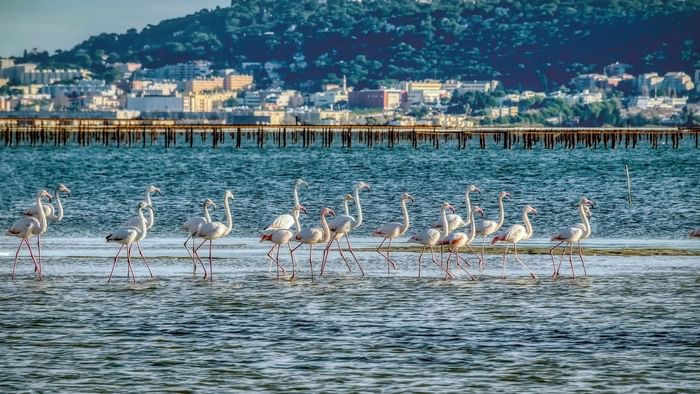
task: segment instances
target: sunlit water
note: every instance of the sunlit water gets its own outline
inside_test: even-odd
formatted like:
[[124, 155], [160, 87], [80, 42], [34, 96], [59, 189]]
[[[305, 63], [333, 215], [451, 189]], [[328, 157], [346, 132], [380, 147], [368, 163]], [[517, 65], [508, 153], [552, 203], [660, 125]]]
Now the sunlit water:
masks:
[[[700, 223], [700, 159], [695, 148], [669, 149], [520, 151], [422, 148], [276, 149], [185, 147], [109, 148], [0, 147], [0, 225], [7, 229], [39, 188], [48, 188], [62, 181], [74, 191], [65, 201], [66, 213], [63, 223], [52, 225], [44, 238], [45, 281], [35, 282], [31, 264], [23, 251], [16, 281], [9, 280], [17, 239], [0, 238], [0, 391], [155, 391], [172, 390], [216, 392], [236, 390], [396, 392], [539, 391], [690, 392], [700, 391], [700, 260], [696, 257], [586, 257], [587, 277], [577, 260], [575, 281], [566, 263], [558, 280], [550, 279], [551, 261], [547, 255], [522, 255], [523, 260], [540, 278], [532, 280], [520, 266], [510, 261], [501, 280], [500, 256], [488, 255], [487, 269], [472, 282], [456, 267], [453, 281], [445, 281], [439, 268], [424, 260], [421, 280], [416, 279], [416, 253], [395, 253], [400, 270], [387, 277], [385, 262], [373, 251], [357, 253], [368, 277], [349, 272], [334, 253], [326, 276], [310, 282], [307, 248], [298, 252], [300, 275], [298, 281], [276, 280], [265, 256], [267, 249], [254, 238], [265, 223], [291, 207], [291, 179], [301, 176], [312, 185], [300, 197], [311, 213], [301, 218], [304, 225], [315, 225], [322, 205], [340, 210], [340, 199], [358, 179], [372, 184], [372, 192], [362, 194], [365, 224], [355, 232], [356, 246], [365, 250], [377, 244], [368, 234], [385, 221], [399, 220], [398, 195], [407, 190], [417, 197], [410, 209], [413, 228], [424, 228], [437, 218], [437, 206], [447, 199], [464, 212], [463, 190], [472, 182], [483, 190], [472, 199], [493, 219], [497, 216], [496, 194], [501, 190], [512, 191], [514, 199], [506, 202], [506, 225], [519, 222], [522, 206], [528, 202], [537, 208], [534, 240], [523, 245], [545, 245], [548, 235], [563, 225], [579, 222], [574, 206], [581, 194], [594, 200], [592, 245], [610, 248], [628, 246], [696, 249], [698, 243], [687, 240], [687, 232]], [[220, 201], [226, 187], [237, 193], [233, 203], [234, 229], [231, 236], [214, 244], [214, 283], [192, 274], [192, 264], [181, 244], [180, 222], [199, 213], [198, 202], [207, 197]], [[149, 279], [145, 267], [135, 258], [136, 284], [127, 281], [125, 262], [118, 263], [112, 285], [106, 281], [117, 246], [105, 243], [102, 237], [132, 216], [147, 184], [160, 185], [164, 195], [154, 197], [157, 221], [143, 247], [157, 278]], [[631, 168], [633, 206], [628, 207], [624, 163]], [[288, 252], [280, 257], [289, 270]], [[318, 276], [319, 252], [313, 258]]]

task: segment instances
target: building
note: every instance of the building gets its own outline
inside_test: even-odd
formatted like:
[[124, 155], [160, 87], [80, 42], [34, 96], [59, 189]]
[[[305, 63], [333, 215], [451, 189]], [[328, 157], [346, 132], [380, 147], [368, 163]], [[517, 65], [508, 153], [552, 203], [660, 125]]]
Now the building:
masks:
[[190, 98], [181, 96], [144, 96], [128, 95], [126, 103], [126, 109], [141, 112], [190, 112]]
[[0, 70], [1, 70], [12, 67], [15, 65], [14, 60], [9, 58], [0, 58]]
[[207, 78], [212, 73], [210, 68], [211, 62], [208, 61], [198, 60], [184, 63], [179, 63], [171, 65], [167, 65], [156, 69], [150, 70], [147, 74], [155, 78], [169, 80], [181, 81]]
[[185, 81], [184, 87], [184, 91], [186, 94], [193, 93], [209, 92], [220, 91], [224, 90], [224, 78], [220, 77], [215, 78], [189, 80]]
[[422, 81], [418, 82], [408, 82], [404, 84], [404, 88], [407, 92], [407, 104], [410, 106], [416, 106], [425, 104], [430, 105], [438, 104], [440, 102], [440, 98], [444, 96], [445, 92], [442, 87], [442, 83], [438, 81]]
[[16, 104], [17, 103], [13, 103], [13, 99], [9, 97], [0, 97], [0, 112], [9, 112], [13, 110]]
[[224, 90], [229, 91], [236, 91], [243, 90], [247, 89], [251, 87], [253, 83], [253, 76], [244, 74], [227, 74], [223, 79], [224, 86]]
[[601, 74], [592, 73], [590, 74], [582, 74], [575, 77], [570, 80], [570, 84], [575, 90], [579, 91], [590, 90], [603, 89], [607, 89], [608, 85], [608, 76]]
[[570, 95], [565, 95], [561, 98], [570, 105], [582, 104], [586, 105], [603, 101], [603, 93], [599, 91], [593, 92], [587, 90], [582, 91], [582, 92]]
[[131, 93], [147, 96], [167, 96], [174, 95], [178, 88], [178, 84], [174, 82], [159, 82], [147, 80], [132, 80], [130, 86]]
[[615, 62], [615, 63], [605, 66], [603, 69], [604, 74], [609, 77], [621, 76], [627, 73], [627, 71], [633, 68], [631, 65], [623, 63]]
[[365, 90], [349, 92], [348, 99], [348, 104], [351, 109], [360, 108], [369, 108], [385, 110], [391, 110], [399, 108], [406, 100], [406, 96], [402, 90], [384, 89], [369, 90]]
[[485, 81], [481, 81], [473, 80], [475, 81], [464, 82], [460, 82], [458, 88], [456, 89], [459, 94], [463, 94], [467, 92], [475, 92], [488, 93], [493, 91], [497, 89], [500, 85], [500, 81], [495, 80]]
[[663, 91], [670, 96], [675, 95], [682, 94], [695, 88], [695, 85], [689, 75], [683, 72], [667, 72], [664, 76], [658, 88]]
[[664, 78], [659, 76], [657, 73], [653, 72], [654, 73], [648, 73], [640, 74], [637, 78], [637, 91], [643, 94], [641, 95], [648, 96], [652, 91], [656, 91], [660, 86]]
[[501, 107], [495, 107], [486, 109], [485, 112], [486, 116], [493, 119], [500, 118], [498, 117], [517, 116], [518, 114], [518, 106], [503, 106]]

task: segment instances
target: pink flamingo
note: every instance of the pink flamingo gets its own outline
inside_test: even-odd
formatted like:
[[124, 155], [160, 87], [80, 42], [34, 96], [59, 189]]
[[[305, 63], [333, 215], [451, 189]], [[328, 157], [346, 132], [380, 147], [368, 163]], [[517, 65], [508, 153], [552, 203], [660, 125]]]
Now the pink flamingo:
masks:
[[17, 249], [13, 267], [12, 278], [14, 281], [18, 255], [23, 243], [26, 244], [28, 249], [37, 274], [37, 280], [43, 280], [43, 272], [40, 259], [37, 263], [32, 251], [29, 240], [32, 236], [37, 236], [37, 244], [40, 245], [40, 237], [46, 230], [48, 226], [46, 214], [42, 202], [42, 198], [46, 197], [50, 203], [52, 196], [45, 190], [39, 190], [36, 195], [37, 217], [30, 216], [17, 220], [4, 235], [13, 236], [20, 238], [20, 243]]
[[476, 224], [476, 235], [477, 235], [482, 237], [481, 254], [479, 267], [479, 271], [483, 271], [485, 267], [484, 250], [486, 237], [496, 233], [502, 226], [504, 222], [504, 208], [503, 199], [507, 197], [511, 199], [511, 194], [505, 191], [501, 191], [498, 196], [499, 212], [499, 221], [497, 222], [490, 220], [483, 220]]
[[[262, 231], [266, 232], [270, 232], [281, 229], [289, 229], [296, 223], [294, 218], [293, 214], [284, 214], [277, 216], [273, 222]], [[301, 179], [296, 179], [293, 186], [294, 208], [301, 205], [299, 198], [299, 192], [298, 190], [301, 185], [308, 189], [308, 183]]]
[[441, 205], [440, 214], [443, 224], [440, 230], [433, 228], [426, 229], [410, 238], [408, 242], [418, 243], [424, 245], [418, 259], [418, 279], [421, 275], [421, 269], [422, 257], [427, 247], [430, 248], [432, 262], [445, 272], [447, 276], [452, 277], [452, 275], [440, 264], [435, 260], [434, 248], [440, 240], [449, 235], [450, 231], [446, 211], [449, 210], [455, 213], [455, 209], [449, 202], [445, 202]]
[[193, 274], [196, 274], [196, 261], [193, 253], [191, 253], [187, 244], [190, 239], [192, 239], [192, 250], [195, 250], [195, 236], [201, 227], [203, 225], [212, 221], [208, 208], [210, 206], [216, 208], [215, 204], [212, 200], [207, 198], [202, 205], [205, 216], [193, 217], [187, 220], [182, 224], [181, 229], [189, 234], [183, 245], [192, 259], [193, 265]]
[[[320, 275], [323, 275], [328, 258], [329, 252], [332, 242], [345, 237], [349, 251], [360, 270], [362, 276], [366, 275], [349, 242], [349, 234], [351, 230], [359, 227], [363, 221], [363, 217], [359, 194], [360, 191], [365, 190], [371, 192], [370, 186], [364, 182], [359, 182], [354, 189], [354, 194], [353, 198], [357, 211], [357, 219], [356, 219], [349, 215], [340, 216], [329, 222], [329, 228], [333, 234], [327, 244], [323, 254], [324, 255], [321, 267]], [[339, 252], [340, 250], [340, 246], [338, 241]]]
[[[296, 264], [290, 243], [290, 242], [301, 229], [299, 214], [302, 212], [307, 213], [305, 207], [301, 206], [295, 206], [292, 212], [296, 228], [296, 232], [289, 229], [279, 229], [269, 233], [264, 233], [261, 238], [260, 242], [266, 241], [271, 241], [273, 244], [267, 255], [277, 266], [277, 279], [279, 279], [280, 268], [285, 276], [286, 275], [286, 271], [283, 266], [279, 264], [279, 250], [282, 245], [287, 245], [290, 253], [292, 264], [292, 268], [293, 272], [290, 280], [295, 279], [295, 266]], [[277, 247], [276, 257], [271, 256], [271, 252]]]
[[[64, 211], [60, 197], [60, 193], [66, 193], [69, 198], [71, 195], [71, 190], [64, 185], [59, 183], [55, 190], [54, 196], [57, 203], [57, 210], [50, 204], [46, 203], [42, 204], [43, 210], [48, 221], [55, 222], [59, 222], [63, 219], [64, 215]], [[29, 208], [22, 212], [24, 214], [22, 215], [38, 217], [38, 205], [35, 203]]]
[[502, 268], [502, 278], [505, 278], [505, 271], [506, 257], [511, 243], [513, 245], [515, 258], [530, 274], [534, 279], [536, 276], [522, 260], [518, 257], [517, 250], [517, 242], [528, 239], [532, 236], [533, 230], [530, 222], [528, 218], [529, 213], [537, 214], [536, 209], [529, 205], [526, 205], [523, 210], [523, 219], [524, 225], [517, 224], [513, 225], [505, 231], [492, 239], [491, 244], [494, 244], [498, 242], [505, 242], [509, 245], [507, 245], [503, 255]]
[[[564, 242], [569, 246], [569, 258], [572, 271], [572, 278], [575, 278], [575, 274], [573, 264], [573, 244], [578, 241], [579, 245], [579, 256], [582, 262], [584, 269], [584, 275], [586, 275], [585, 264], [583, 260], [582, 252], [580, 246], [580, 242], [581, 240], [590, 236], [591, 230], [586, 209], [587, 206], [592, 206], [594, 202], [582, 196], [578, 204], [579, 213], [583, 223], [580, 223], [573, 226], [562, 229], [552, 235], [550, 241], [560, 241], [550, 249], [550, 254], [552, 261], [553, 270], [552, 277], [555, 277], [559, 275], [559, 268], [561, 264], [555, 268], [554, 256], [553, 251]], [[562, 259], [566, 248], [564, 247], [562, 254]]]
[[[462, 232], [453, 232], [437, 243], [440, 245], [446, 245], [450, 252], [446, 264], [446, 271], [449, 272], [449, 264], [450, 260], [453, 255], [456, 257], [456, 262], [459, 267], [466, 272], [473, 281], [475, 278], [467, 269], [460, 264], [459, 260], [461, 259], [470, 267], [470, 263], [459, 255], [459, 249], [467, 245], [477, 257], [478, 256], [473, 250], [470, 245], [475, 237], [475, 226], [474, 215], [476, 211], [483, 216], [484, 213], [482, 209], [478, 207], [474, 207], [469, 213], [470, 233], [466, 234]], [[448, 279], [447, 274], [445, 279]]]
[[[414, 197], [408, 193], [403, 193], [400, 198], [400, 202], [404, 221], [403, 223], [393, 222], [385, 224], [374, 231], [371, 235], [383, 237], [383, 239], [377, 249], [378, 253], [387, 260], [387, 274], [389, 274], [390, 265], [396, 270], [396, 263], [389, 257], [392, 239], [399, 237], [406, 233], [410, 225], [409, 221], [409, 217], [406, 204], [409, 199], [412, 203], [415, 201]], [[389, 243], [385, 253], [382, 253], [381, 248], [388, 238]]]
[[204, 280], [207, 276], [207, 272], [202, 261], [197, 252], [205, 242], [209, 241], [209, 275], [210, 281], [213, 281], [212, 250], [212, 241], [226, 236], [231, 232], [233, 225], [233, 221], [230, 208], [229, 201], [234, 198], [234, 193], [229, 190], [226, 190], [224, 196], [224, 204], [227, 223], [215, 222], [206, 223], [202, 225], [196, 235], [195, 237], [205, 239], [202, 243], [193, 250], [193, 254], [197, 257], [204, 271]]
[[[149, 185], [146, 189], [145, 199], [144, 200], [148, 206], [152, 206], [151, 194], [158, 193], [156, 194], [161, 195], [161, 190], [157, 187], [153, 185]], [[129, 219], [124, 226], [138, 227], [140, 224], [140, 220], [138, 216], [134, 216]], [[148, 218], [147, 223], [148, 229], [151, 229], [154, 223], [154, 210], [151, 210]]]
[[292, 253], [302, 245], [305, 244], [309, 245], [309, 263], [312, 282], [314, 279], [314, 274], [312, 260], [312, 249], [314, 244], [327, 243], [331, 238], [331, 231], [325, 216], [329, 215], [335, 218], [335, 212], [331, 209], [326, 207], [321, 210], [320, 217], [322, 228], [308, 228], [300, 230], [295, 236], [295, 240], [301, 243], [292, 249]]
[[[480, 194], [480, 189], [472, 184], [467, 189], [464, 195], [465, 202], [466, 208], [466, 212], [465, 216], [467, 219], [466, 223], [459, 214], [453, 213], [447, 215], [447, 218], [449, 226], [449, 231], [453, 231], [459, 228], [466, 226], [470, 224], [469, 220], [471, 209], [470, 194], [475, 192]], [[433, 224], [432, 228], [442, 228], [442, 223], [441, 218]]]
[[135, 276], [132, 265], [131, 258], [131, 248], [133, 243], [137, 241], [140, 237], [146, 233], [147, 229], [147, 222], [143, 214], [143, 210], [150, 207], [147, 202], [141, 201], [138, 206], [138, 216], [140, 220], [138, 227], [130, 226], [124, 226], [106, 236], [107, 242], [115, 242], [121, 244], [120, 248], [114, 258], [113, 266], [110, 274], [108, 278], [108, 283], [110, 283], [120, 254], [125, 245], [127, 248], [127, 273], [131, 272], [134, 283], [135, 281]]

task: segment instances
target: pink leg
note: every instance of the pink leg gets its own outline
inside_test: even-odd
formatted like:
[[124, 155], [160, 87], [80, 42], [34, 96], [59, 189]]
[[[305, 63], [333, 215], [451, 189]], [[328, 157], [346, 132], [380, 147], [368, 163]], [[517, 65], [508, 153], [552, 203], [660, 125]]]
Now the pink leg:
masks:
[[360, 268], [361, 273], [361, 277], [362, 275], [364, 278], [365, 274], [364, 271], [362, 267], [354, 253], [349, 241], [349, 235], [346, 235], [345, 237], [350, 252], [359, 268]]
[[204, 273], [203, 279], [206, 279], [207, 277], [207, 272], [206, 268], [197, 252], [206, 241], [205, 239], [203, 242], [199, 244], [196, 248], [193, 248], [193, 253], [199, 261]]
[[509, 249], [510, 244], [507, 244], [506, 248], [503, 255], [502, 262], [502, 279], [505, 279], [505, 272], [506, 256]]
[[560, 271], [563, 260], [566, 250], [565, 246], [564, 248], [563, 246], [562, 251], [560, 256], [560, 260], [557, 267], [556, 272], [557, 277], [560, 273]]
[[582, 252], [582, 248], [581, 243], [582, 242], [578, 241], [579, 251], [579, 255], [584, 271], [584, 276], [587, 276], [587, 273], [583, 257]]
[[131, 249], [132, 245], [128, 245], [127, 250], [127, 255], [128, 269], [131, 270], [132, 279], [135, 284], [135, 274], [133, 270], [131, 258]]
[[447, 277], [448, 275], [450, 279], [451, 278], [453, 277], [451, 273], [447, 270], [445, 268], [442, 264], [438, 263], [435, 258], [433, 246], [430, 247], [431, 255], [431, 259], [434, 264], [439, 267], [442, 271], [446, 273]]
[[108, 283], [110, 283], [118, 258], [119, 255], [124, 247], [124, 244], [122, 244], [119, 249], [118, 252], [114, 258], [113, 266], [109, 276], [108, 279]]
[[213, 280], [213, 275], [212, 256], [212, 240], [209, 240], [209, 269], [210, 267], [209, 273], [209, 277], [211, 283]]
[[25, 242], [29, 250], [31, 258], [35, 265], [36, 266], [38, 266], [38, 275], [37, 280], [41, 280], [42, 278], [42, 271], [40, 263], [37, 262], [33, 254], [30, 244], [29, 240], [25, 240]]
[[[269, 251], [268, 250], [267, 256], [270, 258], [271, 262], [275, 262], [277, 265], [277, 279], [279, 279], [279, 264], [276, 260], [271, 254], [275, 247], [279, 245], [276, 244], [273, 244], [273, 245]], [[270, 266], [270, 269], [267, 271], [270, 272], [271, 268]]]
[[558, 274], [558, 270], [555, 266], [555, 264], [553, 252], [563, 241], [560, 241], [558, 244], [551, 248], [549, 252], [551, 257], [552, 264], [553, 270], [552, 277], [556, 277]]
[[533, 278], [537, 278], [536, 276], [522, 260], [518, 257], [517, 250], [517, 243], [514, 243], [514, 251], [515, 259], [529, 272], [532, 277]]
[[573, 257], [572, 259], [573, 251], [573, 242], [569, 243], [569, 255], [570, 265], [572, 273], [572, 279], [575, 279], [575, 275], [573, 263]]
[[485, 259], [484, 255], [485, 249], [485, 241], [486, 237], [485, 234], [482, 238], [481, 257], [479, 265], [479, 269], [482, 273], [484, 271], [485, 267]]
[[15, 280], [15, 275], [16, 267], [18, 259], [18, 255], [23, 244], [26, 240], [27, 239], [21, 239], [20, 243], [17, 249], [13, 266], [12, 276], [12, 280]]
[[470, 266], [468, 261], [459, 255], [458, 251], [456, 251], [455, 254], [457, 258], [456, 261], [459, 267], [469, 276], [471, 280], [475, 280], [475, 278], [466, 268], [462, 266], [459, 262], [460, 259], [468, 265], [466, 266]]
[[41, 261], [41, 235], [37, 235], [37, 241], [38, 255], [37, 262], [35, 268], [36, 270], [37, 268], [38, 278], [41, 280], [43, 277], [43, 269]]
[[323, 251], [322, 256], [322, 262], [319, 276], [321, 276], [324, 274], [330, 248], [331, 245], [333, 241], [333, 237], [331, 237], [331, 238], [326, 246]]
[[427, 247], [428, 246], [424, 246], [423, 249], [422, 249], [418, 259], [418, 277], [420, 280], [421, 274], [421, 267], [422, 257]]
[[[349, 263], [343, 253], [342, 249], [338, 240], [336, 240], [336, 243], [338, 247], [338, 251], [342, 259], [345, 263], [347, 267], [349, 272], [352, 272], [352, 270]], [[330, 249], [329, 252], [330, 254]]]
[[137, 248], [140, 255], [149, 272], [151, 278], [153, 278], [154, 277], [147, 261], [140, 247], [140, 243], [138, 241], [137, 244]]
[[[451, 251], [448, 255], [447, 261], [446, 262], [446, 266], [445, 270], [446, 274], [444, 280], [446, 280], [448, 279], [449, 269], [449, 263], [452, 256], [452, 252]], [[450, 277], [451, 279], [451, 274]]]
[[288, 249], [289, 247], [290, 257], [291, 257], [293, 273], [290, 279], [290, 280], [294, 280], [295, 278], [295, 270], [296, 262], [294, 256], [293, 251], [291, 247], [290, 243], [287, 243]]
[[190, 239], [192, 239], [193, 241], [193, 248], [194, 250], [194, 239], [192, 236], [192, 234], [191, 233], [185, 241], [183, 245], [185, 248], [188, 254], [192, 259], [193, 265], [193, 275], [196, 271], [196, 264], [194, 256], [190, 251], [188, 246], [187, 244]]
[[313, 244], [309, 244], [309, 263], [311, 275], [311, 279], [313, 283], [314, 280], [314, 274], [312, 260], [312, 250]]

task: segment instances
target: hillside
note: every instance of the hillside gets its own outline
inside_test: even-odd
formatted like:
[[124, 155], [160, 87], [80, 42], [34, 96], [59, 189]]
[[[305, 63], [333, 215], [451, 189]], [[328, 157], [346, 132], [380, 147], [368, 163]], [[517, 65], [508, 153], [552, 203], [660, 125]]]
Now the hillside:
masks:
[[222, 67], [238, 67], [244, 62], [280, 61], [283, 66], [279, 71], [288, 86], [309, 89], [323, 82], [337, 82], [342, 75], [347, 75], [350, 85], [373, 86], [387, 79], [502, 79], [510, 88], [552, 89], [580, 72], [601, 72], [602, 66], [617, 61], [634, 65], [632, 72], [683, 70], [688, 72], [700, 67], [700, 32], [695, 25], [700, 18], [700, 1], [591, 0], [509, 1], [487, 0], [436, 0], [429, 4], [412, 1], [274, 0], [233, 0], [231, 6], [164, 21], [139, 31], [132, 29], [123, 34], [103, 34], [89, 38], [72, 49], [49, 57], [47, 53], [29, 54], [24, 60], [37, 60], [47, 65], [78, 65], [103, 73], [105, 62], [138, 61], [149, 67], [196, 59], [210, 60]]

